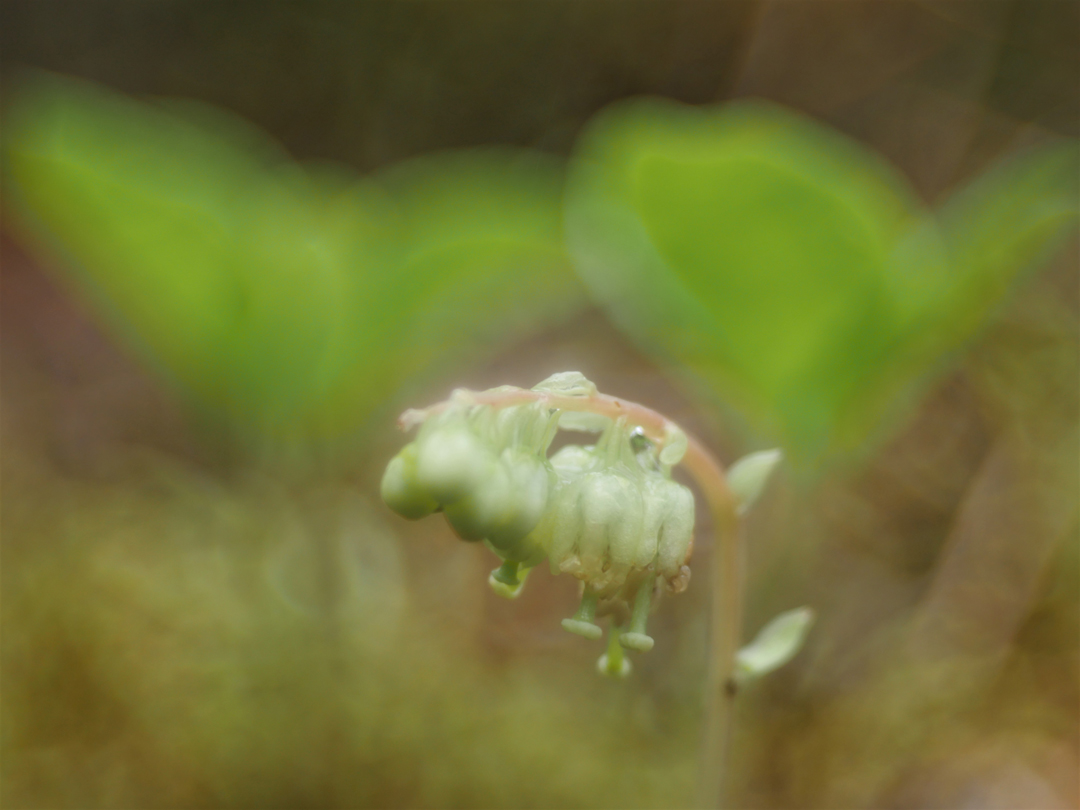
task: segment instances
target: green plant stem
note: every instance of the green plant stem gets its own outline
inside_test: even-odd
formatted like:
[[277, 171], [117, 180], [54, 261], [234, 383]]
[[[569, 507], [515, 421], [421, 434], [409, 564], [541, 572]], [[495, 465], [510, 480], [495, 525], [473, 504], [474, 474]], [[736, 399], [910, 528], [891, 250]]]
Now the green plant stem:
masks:
[[743, 602], [743, 546], [742, 529], [735, 503], [719, 463], [691, 436], [684, 463], [704, 494], [714, 522], [715, 542], [711, 564], [709, 641], [705, 693], [705, 719], [698, 774], [697, 805], [703, 808], [724, 807], [734, 706], [737, 690], [735, 675], [736, 657], [740, 644]]
[[[703, 808], [721, 808], [724, 804], [734, 703], [736, 695], [735, 669], [741, 634], [743, 593], [743, 568], [742, 533], [735, 500], [728, 486], [723, 467], [693, 436], [686, 434], [688, 443], [682, 462], [704, 495], [713, 520], [716, 540], [712, 555], [709, 645], [704, 698], [705, 717], [698, 776], [697, 805]], [[457, 389], [450, 400], [488, 405], [497, 408], [540, 401], [552, 409], [599, 414], [614, 419], [626, 417], [627, 421], [641, 428], [648, 438], [662, 448], [680, 429], [663, 415], [639, 404], [605, 395], [571, 396], [521, 389], [480, 392]], [[398, 420], [399, 427], [406, 431], [449, 405], [443, 402], [422, 410], [408, 409]]]

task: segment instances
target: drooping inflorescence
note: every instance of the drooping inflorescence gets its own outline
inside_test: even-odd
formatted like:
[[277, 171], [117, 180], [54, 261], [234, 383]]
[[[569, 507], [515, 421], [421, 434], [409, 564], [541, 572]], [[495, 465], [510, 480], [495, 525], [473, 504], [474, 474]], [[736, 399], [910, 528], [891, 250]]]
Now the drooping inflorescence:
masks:
[[[419, 424], [418, 436], [391, 460], [382, 480], [382, 495], [389, 508], [412, 520], [441, 510], [458, 536], [467, 541], [481, 541], [503, 561], [488, 580], [498, 594], [511, 598], [519, 594], [529, 570], [547, 559], [553, 573], [568, 573], [582, 582], [582, 601], [574, 616], [563, 621], [564, 628], [593, 640], [603, 635], [596, 616], [625, 604], [631, 614], [627, 625], [613, 630], [613, 642], [642, 652], [651, 649], [654, 640], [646, 634], [646, 620], [658, 586], [674, 594], [687, 588], [694, 527], [694, 495], [671, 478], [671, 470], [687, 450], [686, 436], [671, 423], [641, 425], [633, 420], [634, 411], [611, 399], [599, 397], [595, 385], [575, 371], [549, 377], [530, 391], [506, 386], [483, 392], [456, 391], [450, 400], [422, 411], [408, 411], [401, 420], [405, 429]], [[559, 428], [600, 433], [594, 445], [566, 445], [548, 458], [550, 444]], [[612, 675], [625, 675], [629, 663], [609, 649], [602, 661]]]

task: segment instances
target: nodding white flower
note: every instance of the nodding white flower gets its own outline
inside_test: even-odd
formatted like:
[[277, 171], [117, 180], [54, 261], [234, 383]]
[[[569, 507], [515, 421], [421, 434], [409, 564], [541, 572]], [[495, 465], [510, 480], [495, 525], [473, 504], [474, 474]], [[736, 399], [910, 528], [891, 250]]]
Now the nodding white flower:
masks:
[[552, 572], [567, 572], [581, 580], [603, 598], [617, 595], [635, 572], [653, 571], [662, 575], [672, 593], [684, 590], [690, 573], [684, 566], [692, 548], [695, 502], [689, 490], [669, 478], [670, 472], [648, 456], [652, 446], [635, 449], [639, 435], [622, 423], [612, 423], [595, 447], [566, 446], [549, 460], [556, 474], [555, 490], [547, 514], [532, 533], [537, 542], [548, 548]]
[[[688, 561], [693, 543], [694, 499], [690, 491], [670, 478], [671, 467], [680, 460], [688, 447], [685, 435], [669, 423], [659, 448], [628, 420], [577, 410], [560, 410], [540, 400], [497, 407], [487, 403], [505, 394], [511, 403], [518, 389], [506, 387], [474, 395], [463, 392], [425, 412], [409, 412], [409, 422], [422, 424], [416, 439], [390, 461], [381, 485], [385, 503], [405, 518], [416, 519], [441, 510], [462, 540], [481, 541], [504, 561], [488, 580], [498, 594], [517, 597], [527, 571], [547, 558], [553, 573], [569, 573], [582, 582], [582, 602], [574, 617], [563, 622], [567, 629], [593, 639], [602, 635], [593, 618], [613, 603], [624, 602], [633, 607], [630, 624], [617, 635], [620, 645], [646, 651], [654, 643], [644, 630], [657, 581], [675, 594], [685, 589], [689, 579]], [[550, 377], [533, 390], [562, 397], [596, 397], [596, 386], [575, 371]], [[601, 433], [594, 446], [567, 445], [548, 458], [548, 449], [557, 427]]]

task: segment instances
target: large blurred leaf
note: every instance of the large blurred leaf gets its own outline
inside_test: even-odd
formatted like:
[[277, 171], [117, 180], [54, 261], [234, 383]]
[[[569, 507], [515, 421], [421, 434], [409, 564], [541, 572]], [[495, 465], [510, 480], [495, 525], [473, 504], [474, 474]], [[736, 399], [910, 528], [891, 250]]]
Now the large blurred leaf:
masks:
[[59, 265], [96, 310], [201, 409], [252, 435], [304, 441], [354, 435], [374, 409], [393, 397], [407, 380], [478, 348], [478, 340], [519, 333], [577, 305], [581, 297], [561, 247], [561, 167], [520, 150], [473, 151], [425, 158], [371, 179], [357, 179], [338, 167], [298, 167], [266, 136], [228, 115], [193, 103], [140, 103], [81, 82], [42, 76], [24, 86], [5, 124], [5, 172], [8, 203], [33, 246]]
[[622, 327], [653, 352], [684, 367], [720, 396], [734, 399], [759, 424], [805, 455], [861, 441], [903, 384], [971, 333], [1014, 277], [1059, 233], [1076, 205], [1075, 187], [1055, 173], [1076, 163], [1075, 147], [1038, 155], [984, 188], [972, 189], [962, 208], [945, 217], [944, 235], [894, 170], [862, 147], [793, 114], [759, 102], [698, 109], [659, 100], [639, 100], [614, 106], [591, 124], [574, 160], [568, 194], [567, 225], [572, 252], [583, 276]]
[[431, 348], [467, 338], [475, 342], [489, 342], [521, 328], [535, 326], [539, 317], [563, 317], [580, 303], [577, 286], [569, 284], [565, 269], [569, 266], [562, 239], [562, 174], [560, 162], [550, 157], [520, 149], [492, 148], [440, 153], [410, 160], [378, 173], [375, 178], [397, 203], [405, 233], [401, 275], [391, 281], [408, 303], [407, 311], [390, 314], [386, 329], [397, 337], [392, 347], [397, 365], [410, 370], [429, 361]]

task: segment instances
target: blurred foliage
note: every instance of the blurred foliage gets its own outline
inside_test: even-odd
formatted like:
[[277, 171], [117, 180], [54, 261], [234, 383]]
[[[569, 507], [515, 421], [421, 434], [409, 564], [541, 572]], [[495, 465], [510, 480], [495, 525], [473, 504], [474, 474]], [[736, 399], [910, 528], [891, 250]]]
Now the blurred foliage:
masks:
[[37, 246], [73, 272], [76, 290], [211, 420], [225, 420], [243, 435], [323, 448], [355, 436], [372, 414], [422, 370], [462, 361], [462, 352], [535, 327], [573, 311], [581, 298], [560, 245], [561, 168], [554, 159], [510, 149], [449, 153], [416, 159], [362, 180], [333, 165], [297, 166], [267, 136], [228, 115], [191, 102], [143, 104], [78, 81], [40, 76], [27, 85], [6, 126], [5, 166], [15, 212]]
[[958, 193], [937, 216], [923, 209], [897, 173], [860, 145], [781, 109], [755, 102], [695, 109], [661, 100], [628, 101], [603, 114], [588, 131], [575, 159], [569, 195], [568, 223], [577, 264], [619, 324], [647, 350], [687, 368], [722, 398], [734, 396], [753, 417], [803, 455], [861, 444], [906, 383], [970, 337], [1004, 296], [1016, 276], [1036, 263], [1075, 223], [1080, 152], [1074, 143], [1034, 151]]
[[[298, 167], [265, 135], [220, 112], [190, 103], [141, 104], [77, 82], [40, 76], [11, 114], [5, 153], [19, 213], [39, 243], [79, 271], [79, 289], [201, 408], [241, 429], [295, 442], [331, 443], [355, 434], [382, 400], [435, 363], [442, 347], [486, 344], [573, 311], [577, 296], [560, 240], [561, 176], [556, 162], [535, 153], [495, 148], [416, 158], [360, 181], [336, 166]], [[804, 456], [861, 444], [908, 383], [972, 335], [1022, 272], [1044, 256], [1076, 218], [1078, 151], [1073, 143], [1037, 150], [980, 178], [934, 213], [926, 211], [894, 170], [856, 143], [780, 109], [754, 103], [695, 109], [649, 100], [623, 103], [593, 124], [575, 158], [567, 218], [578, 266], [616, 320], [647, 349], [689, 370], [720, 399], [734, 398], [750, 416]]]

